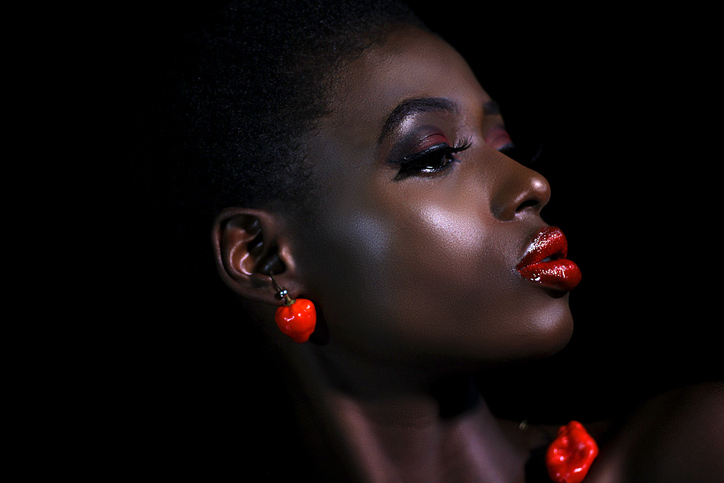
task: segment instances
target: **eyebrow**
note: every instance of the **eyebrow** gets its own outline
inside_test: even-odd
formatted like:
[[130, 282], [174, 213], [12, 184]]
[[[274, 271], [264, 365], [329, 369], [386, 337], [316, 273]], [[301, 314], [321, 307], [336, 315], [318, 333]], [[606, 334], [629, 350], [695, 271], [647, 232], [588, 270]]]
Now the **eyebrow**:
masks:
[[406, 119], [419, 113], [440, 111], [452, 113], [458, 113], [460, 109], [458, 105], [451, 100], [443, 98], [416, 98], [402, 101], [389, 115], [384, 124], [377, 143], [381, 143], [387, 135], [397, 127]]
[[[397, 127], [406, 119], [419, 113], [441, 111], [456, 114], [460, 112], [460, 108], [457, 103], [449, 99], [443, 98], [414, 98], [402, 102], [390, 113], [385, 122], [378, 140], [378, 144], [382, 142], [387, 135]], [[494, 100], [490, 100], [483, 105], [483, 111], [485, 115], [495, 115], [500, 114], [500, 108], [498, 103]]]

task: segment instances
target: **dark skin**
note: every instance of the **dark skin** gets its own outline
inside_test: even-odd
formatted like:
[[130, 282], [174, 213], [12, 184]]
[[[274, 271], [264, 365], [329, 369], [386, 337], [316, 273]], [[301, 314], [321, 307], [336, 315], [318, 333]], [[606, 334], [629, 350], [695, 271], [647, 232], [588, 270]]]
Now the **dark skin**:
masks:
[[[497, 108], [458, 53], [439, 38], [407, 26], [393, 31], [382, 45], [374, 46], [342, 69], [332, 94], [333, 112], [305, 139], [319, 192], [316, 212], [304, 219], [275, 210], [231, 207], [219, 214], [213, 233], [220, 275], [270, 328], [277, 305], [268, 271], [273, 268], [277, 280], [294, 297], [310, 298], [317, 306], [320, 326], [310, 342], [298, 345], [272, 330], [269, 337], [282, 348], [312, 405], [310, 411], [327, 423], [315, 425], [316, 437], [340, 442], [338, 457], [348, 460], [349, 472], [361, 481], [525, 481], [525, 464], [534, 449], [546, 443], [551, 428], [520, 431], [516, 425], [497, 420], [471, 386], [468, 374], [493, 367], [504, 361], [534, 359], [555, 353], [569, 341], [573, 326], [567, 294], [551, 291], [523, 279], [514, 268], [532, 237], [545, 224], [540, 214], [550, 197], [550, 187], [543, 177], [500, 152], [510, 141]], [[630, 449], [637, 439], [653, 437], [652, 426], [666, 409], [656, 406], [622, 429], [603, 452], [586, 481], [628, 481], [622, 476], [631, 472]], [[460, 152], [410, 165], [408, 157], [444, 143]], [[722, 396], [708, 388], [697, 389], [710, 396], [697, 398], [698, 415], [719, 411]], [[698, 436], [717, 443], [722, 422]], [[662, 456], [673, 447], [659, 436]], [[648, 465], [661, 459], [655, 454], [643, 458]], [[688, 409], [684, 409], [679, 419], [686, 420]]]

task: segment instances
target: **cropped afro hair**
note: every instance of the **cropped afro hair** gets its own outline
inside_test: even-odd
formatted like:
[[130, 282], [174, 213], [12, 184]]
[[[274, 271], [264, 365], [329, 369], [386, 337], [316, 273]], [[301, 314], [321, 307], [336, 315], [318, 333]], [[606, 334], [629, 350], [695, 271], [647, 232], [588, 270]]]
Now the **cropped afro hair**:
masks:
[[[129, 211], [132, 225], [138, 225], [138, 249], [133, 258], [144, 277], [134, 275], [132, 284], [140, 294], [139, 284], [146, 286], [148, 295], [170, 320], [193, 319], [194, 310], [199, 310], [198, 320], [210, 320], [209, 307], [224, 308], [227, 293], [212, 261], [209, 234], [216, 216], [225, 207], [270, 208], [301, 220], [312, 215], [317, 192], [311, 182], [302, 139], [329, 110], [328, 91], [337, 68], [359, 55], [367, 48], [384, 40], [386, 31], [398, 24], [424, 26], [405, 4], [392, 0], [244, 0], [232, 3], [208, 18], [178, 43], [169, 59], [153, 58], [152, 80], [137, 79], [147, 85], [130, 108], [129, 162], [137, 203]], [[184, 307], [176, 318], [166, 313], [174, 306]]]
[[246, 0], [234, 2], [216, 14], [196, 33], [183, 42], [167, 80], [170, 110], [164, 127], [167, 144], [161, 155], [171, 162], [163, 184], [170, 183], [181, 202], [210, 214], [226, 206], [259, 207], [272, 204], [279, 209], [304, 209], [312, 192], [301, 139], [329, 109], [327, 94], [335, 68], [384, 38], [385, 31], [396, 24], [412, 24], [425, 28], [406, 4], [391, 0]]

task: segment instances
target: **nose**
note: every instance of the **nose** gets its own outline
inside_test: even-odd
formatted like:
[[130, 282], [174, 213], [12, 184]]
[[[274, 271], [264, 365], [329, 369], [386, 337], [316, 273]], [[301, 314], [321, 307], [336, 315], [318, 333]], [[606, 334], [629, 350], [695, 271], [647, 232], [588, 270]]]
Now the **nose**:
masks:
[[502, 155], [505, 159], [502, 163], [499, 181], [491, 198], [491, 211], [496, 218], [502, 221], [512, 221], [533, 214], [538, 214], [550, 199], [550, 186], [547, 180], [540, 174]]

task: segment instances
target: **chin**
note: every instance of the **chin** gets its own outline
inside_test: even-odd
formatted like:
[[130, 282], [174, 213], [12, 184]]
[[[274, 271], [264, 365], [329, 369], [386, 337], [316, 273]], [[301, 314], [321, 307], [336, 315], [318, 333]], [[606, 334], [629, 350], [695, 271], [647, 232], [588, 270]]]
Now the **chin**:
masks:
[[470, 340], [471, 344], [465, 346], [464, 353], [468, 362], [472, 364], [475, 370], [480, 370], [543, 359], [552, 356], [563, 349], [571, 339], [573, 331], [573, 318], [567, 303], [559, 303], [542, 311], [529, 312], [516, 319], [508, 320], [506, 326], [506, 334], [492, 343], [489, 338], [485, 340], [485, 349], [475, 345], [474, 338]]
[[553, 304], [530, 319], [535, 322], [529, 322], [530, 338], [529, 352], [522, 358], [527, 359], [537, 359], [552, 356], [564, 348], [572, 337], [574, 324], [573, 319], [568, 303], [568, 294], [554, 300]]

